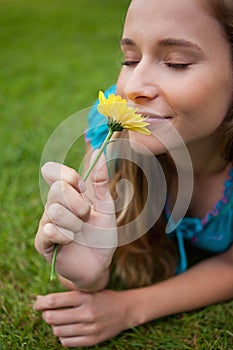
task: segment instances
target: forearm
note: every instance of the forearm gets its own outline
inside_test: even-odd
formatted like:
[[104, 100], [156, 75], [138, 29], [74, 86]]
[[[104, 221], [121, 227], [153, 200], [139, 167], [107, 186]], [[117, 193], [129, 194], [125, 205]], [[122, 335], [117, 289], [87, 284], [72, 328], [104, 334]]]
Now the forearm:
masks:
[[213, 258], [209, 259], [199, 264], [180, 275], [178, 275], [163, 282], [144, 288], [140, 288], [132, 291], [132, 295], [129, 299], [132, 318], [130, 321], [134, 326], [162, 317], [203, 307], [211, 304], [229, 299], [233, 297], [233, 266], [232, 257], [229, 253]]

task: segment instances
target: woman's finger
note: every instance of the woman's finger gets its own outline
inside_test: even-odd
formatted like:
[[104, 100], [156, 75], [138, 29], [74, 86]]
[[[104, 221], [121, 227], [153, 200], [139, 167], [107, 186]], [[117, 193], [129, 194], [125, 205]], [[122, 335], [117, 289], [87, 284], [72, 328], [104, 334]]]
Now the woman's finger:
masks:
[[46, 206], [46, 211], [49, 218], [51, 222], [58, 226], [74, 232], [78, 232], [82, 229], [83, 223], [84, 222], [69, 210], [60, 204], [58, 203], [53, 203], [53, 204]]
[[55, 336], [60, 337], [73, 337], [89, 335], [95, 333], [96, 329], [95, 325], [92, 323], [70, 323], [72, 324], [56, 325], [52, 326], [53, 332]]
[[64, 347], [85, 347], [92, 346], [96, 345], [99, 341], [106, 340], [108, 338], [99, 340], [99, 337], [95, 335], [94, 336], [86, 335], [82, 335], [84, 336], [64, 337], [59, 337], [59, 339], [61, 343]]
[[58, 203], [62, 205], [79, 217], [83, 219], [87, 218], [90, 211], [90, 207], [88, 203], [83, 199], [83, 195], [81, 194], [68, 183], [64, 181], [58, 180], [52, 184], [48, 194], [47, 206], [48, 206], [53, 203]]
[[66, 325], [74, 323], [92, 323], [93, 321], [93, 317], [89, 314], [85, 312], [77, 307], [73, 307], [65, 309], [46, 310], [42, 312], [43, 319], [50, 325]]
[[53, 293], [42, 296], [43, 295], [38, 295], [36, 300], [34, 304], [34, 309], [38, 311], [46, 310], [50, 309], [54, 309], [78, 306], [82, 304], [84, 299], [87, 293], [76, 290], [75, 291], [61, 292], [57, 293]]
[[41, 171], [42, 175], [46, 182], [50, 185], [56, 181], [60, 180], [64, 181], [68, 183], [81, 192], [84, 192], [86, 188], [85, 184], [78, 173], [73, 169], [66, 166], [62, 164], [54, 162], [47, 162], [42, 166]]
[[35, 246], [38, 252], [42, 254], [47, 251], [50, 254], [51, 250], [55, 243], [58, 244], [65, 245], [71, 243], [74, 239], [74, 232], [61, 227], [59, 227], [51, 223], [47, 223], [43, 226], [41, 226], [37, 234], [35, 241]]

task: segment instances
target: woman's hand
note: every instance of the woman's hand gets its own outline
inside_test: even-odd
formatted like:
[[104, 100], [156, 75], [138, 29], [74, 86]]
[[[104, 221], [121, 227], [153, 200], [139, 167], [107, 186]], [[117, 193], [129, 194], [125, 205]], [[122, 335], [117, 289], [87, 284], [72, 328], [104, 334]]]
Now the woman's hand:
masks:
[[109, 266], [117, 243], [117, 232], [114, 205], [109, 189], [108, 182], [108, 172], [104, 155], [102, 155], [92, 172], [88, 185], [92, 186], [91, 192], [94, 194], [92, 200], [85, 195], [85, 185], [76, 171], [66, 166], [56, 163], [46, 163], [42, 169], [42, 174], [44, 178], [51, 187], [49, 191], [44, 213], [40, 222], [35, 241], [35, 246], [39, 253], [51, 263], [54, 250], [54, 243], [59, 244], [59, 248], [56, 263], [56, 271], [63, 277], [73, 282], [78, 289], [91, 290], [96, 290], [104, 287], [103, 280], [106, 275]]
[[44, 319], [52, 328], [54, 335], [59, 338], [63, 346], [71, 347], [92, 346], [103, 341], [111, 338], [131, 326], [129, 319], [130, 313], [128, 308], [132, 299], [129, 291], [118, 292], [109, 290], [104, 290], [92, 293], [81, 292], [76, 290], [68, 292], [51, 294], [44, 296], [38, 296], [37, 300], [34, 305], [34, 309], [38, 311], [42, 311], [42, 315]]

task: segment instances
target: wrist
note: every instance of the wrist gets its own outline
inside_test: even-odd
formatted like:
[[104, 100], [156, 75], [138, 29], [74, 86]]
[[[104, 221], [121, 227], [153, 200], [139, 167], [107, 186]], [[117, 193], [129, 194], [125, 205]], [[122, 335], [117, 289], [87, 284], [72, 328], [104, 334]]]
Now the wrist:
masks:
[[149, 317], [148, 311], [148, 303], [146, 302], [145, 293], [145, 289], [147, 288], [138, 288], [129, 290], [121, 292], [124, 293], [124, 298], [121, 299], [124, 300], [125, 304], [125, 310], [126, 321], [129, 327], [136, 327], [141, 325], [147, 322]]

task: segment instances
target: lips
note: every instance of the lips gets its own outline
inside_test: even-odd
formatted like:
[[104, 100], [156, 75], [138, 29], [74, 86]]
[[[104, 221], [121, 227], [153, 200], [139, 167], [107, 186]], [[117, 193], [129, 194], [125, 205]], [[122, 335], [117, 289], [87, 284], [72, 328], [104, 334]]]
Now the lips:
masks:
[[159, 113], [158, 114], [154, 113], [147, 112], [139, 110], [138, 109], [137, 113], [140, 114], [146, 118], [147, 118], [148, 123], [151, 120], [157, 119], [161, 120], [162, 119], [171, 119], [172, 117], [172, 116]]

